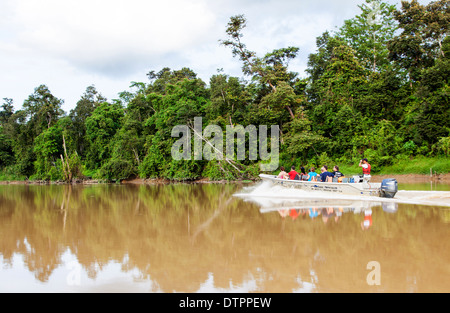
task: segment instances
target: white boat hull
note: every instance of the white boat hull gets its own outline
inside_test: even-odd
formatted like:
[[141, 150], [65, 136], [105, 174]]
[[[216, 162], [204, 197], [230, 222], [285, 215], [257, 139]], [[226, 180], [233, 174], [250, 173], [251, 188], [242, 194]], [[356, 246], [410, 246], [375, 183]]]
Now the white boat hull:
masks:
[[371, 196], [381, 196], [381, 183], [349, 183], [327, 182], [318, 182], [308, 181], [292, 180], [280, 179], [273, 175], [259, 174], [260, 178], [264, 181], [270, 182], [274, 185], [277, 185], [289, 188], [295, 188], [304, 190], [309, 191], [315, 191], [328, 192], [338, 194], [358, 195]]

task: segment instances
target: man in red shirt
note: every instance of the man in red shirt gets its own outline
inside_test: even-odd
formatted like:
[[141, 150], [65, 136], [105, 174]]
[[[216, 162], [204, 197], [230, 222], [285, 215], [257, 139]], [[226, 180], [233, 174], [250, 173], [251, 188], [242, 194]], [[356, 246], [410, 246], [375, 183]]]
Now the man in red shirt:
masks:
[[292, 165], [291, 170], [288, 174], [290, 179], [293, 180], [295, 179], [296, 175], [298, 175], [298, 174], [295, 170], [295, 166], [293, 166]]

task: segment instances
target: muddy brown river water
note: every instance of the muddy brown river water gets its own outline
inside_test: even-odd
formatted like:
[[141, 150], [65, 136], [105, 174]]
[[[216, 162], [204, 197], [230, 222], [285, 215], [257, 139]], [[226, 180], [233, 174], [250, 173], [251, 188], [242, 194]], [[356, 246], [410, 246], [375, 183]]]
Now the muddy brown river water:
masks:
[[[368, 201], [320, 200], [271, 203], [263, 200], [251, 201], [233, 195], [256, 188], [252, 185], [230, 184], [176, 184], [172, 185], [106, 185], [76, 186], [52, 185], [46, 186], [0, 185], [0, 292], [220, 292], [290, 293], [297, 292], [450, 292], [450, 206], [397, 203], [389, 205]], [[450, 185], [414, 185], [402, 184], [399, 189], [411, 190], [450, 192]]]

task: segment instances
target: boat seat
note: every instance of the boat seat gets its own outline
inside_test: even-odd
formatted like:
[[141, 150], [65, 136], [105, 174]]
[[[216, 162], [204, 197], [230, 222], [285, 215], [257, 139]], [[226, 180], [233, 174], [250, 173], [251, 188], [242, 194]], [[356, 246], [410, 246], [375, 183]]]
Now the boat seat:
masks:
[[348, 183], [349, 179], [350, 178], [345, 178], [345, 176], [342, 180], [342, 183]]
[[333, 177], [332, 182], [338, 182], [338, 178], [337, 177]]

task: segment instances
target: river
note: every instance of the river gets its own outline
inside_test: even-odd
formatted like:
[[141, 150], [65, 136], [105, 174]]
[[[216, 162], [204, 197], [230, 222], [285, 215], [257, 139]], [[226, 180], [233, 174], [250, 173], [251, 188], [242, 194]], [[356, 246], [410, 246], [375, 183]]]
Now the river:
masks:
[[[314, 203], [298, 200], [286, 203], [279, 196], [277, 201], [254, 200], [240, 197], [235, 194], [252, 192], [259, 187], [252, 184], [229, 184], [117, 185], [0, 185], [0, 292], [28, 292], [32, 293], [55, 292], [246, 292], [286, 293], [305, 292], [450, 292], [450, 206], [407, 203], [387, 203], [335, 200], [329, 198], [325, 204], [319, 199]], [[420, 190], [447, 196], [450, 191], [450, 185], [414, 185], [402, 184], [400, 190]]]

